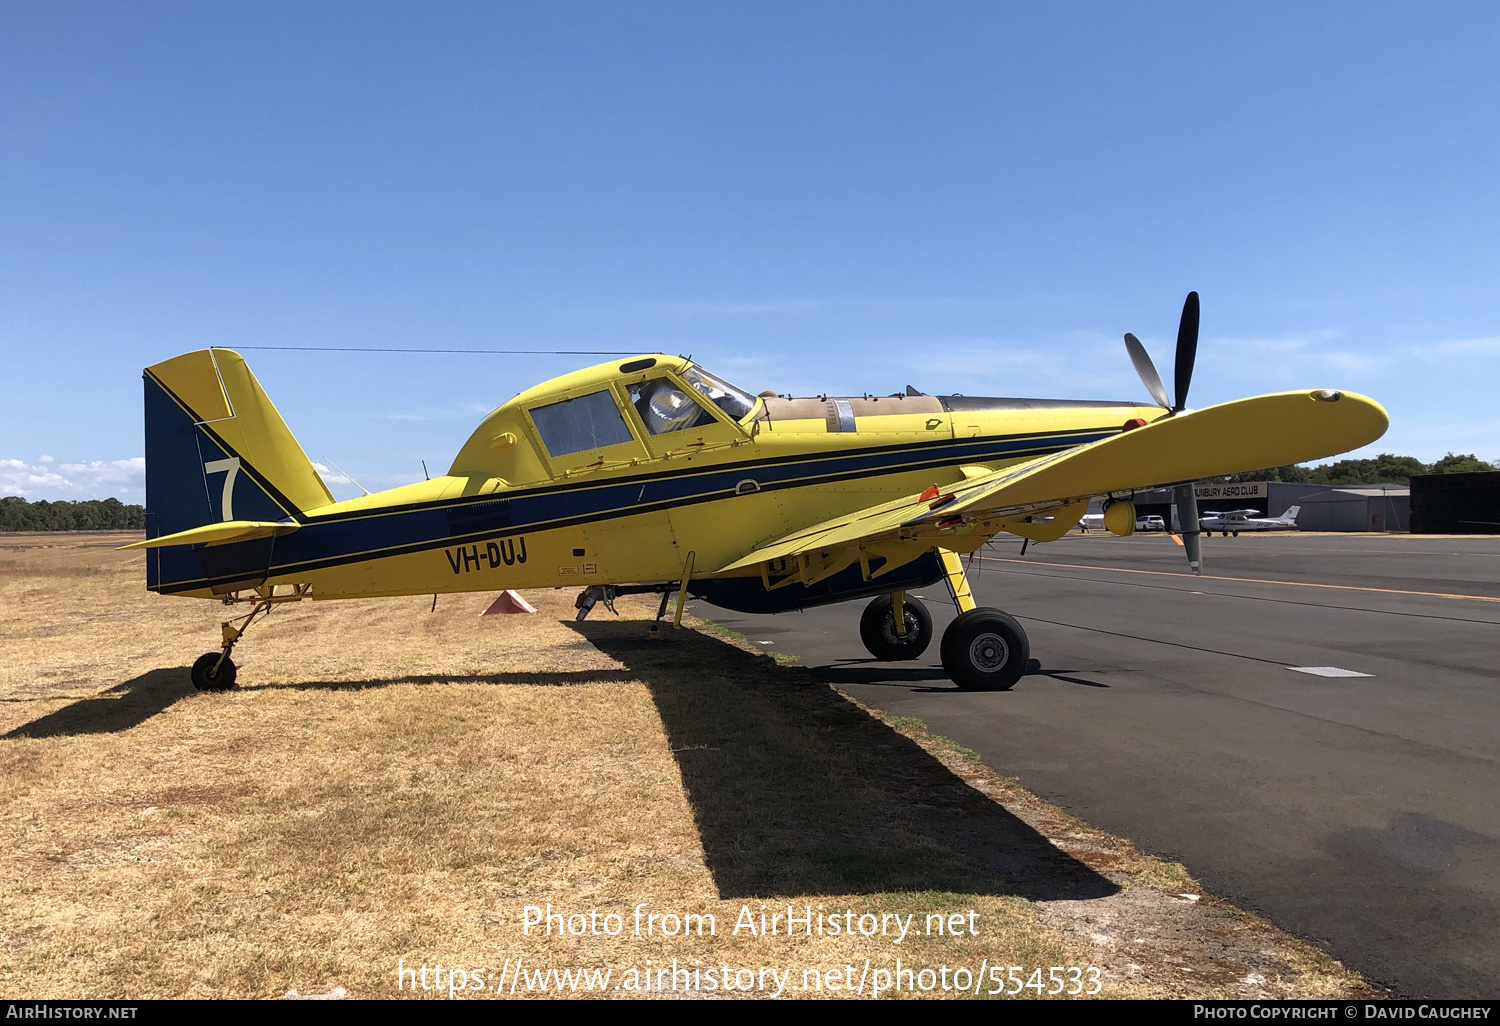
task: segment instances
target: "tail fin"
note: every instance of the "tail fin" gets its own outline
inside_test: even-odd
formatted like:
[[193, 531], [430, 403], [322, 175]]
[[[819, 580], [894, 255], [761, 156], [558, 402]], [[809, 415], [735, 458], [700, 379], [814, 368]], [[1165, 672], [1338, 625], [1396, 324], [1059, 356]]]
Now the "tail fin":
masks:
[[294, 521], [301, 512], [335, 501], [239, 353], [224, 349], [208, 349], [185, 354], [147, 368], [144, 373], [146, 446], [147, 539], [228, 521]]
[[1297, 517], [1300, 511], [1300, 505], [1293, 505], [1286, 510], [1278, 519], [1285, 523], [1295, 523]]

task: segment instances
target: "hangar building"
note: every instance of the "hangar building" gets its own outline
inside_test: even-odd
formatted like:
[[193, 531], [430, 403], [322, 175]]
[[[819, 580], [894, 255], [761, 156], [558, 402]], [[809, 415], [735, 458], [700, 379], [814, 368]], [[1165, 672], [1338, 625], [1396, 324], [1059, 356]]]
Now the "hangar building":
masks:
[[[1278, 517], [1294, 504], [1302, 507], [1297, 523], [1301, 531], [1407, 531], [1410, 527], [1408, 488], [1402, 485], [1337, 486], [1280, 482], [1199, 482], [1194, 488], [1201, 515], [1237, 509], [1255, 509], [1257, 516]], [[1135, 501], [1139, 516], [1159, 515], [1176, 530], [1180, 529], [1170, 488], [1136, 492]]]
[[1500, 472], [1473, 472], [1441, 475], [1416, 476], [1411, 479], [1411, 532], [1416, 533], [1500, 533]]
[[1304, 497], [1300, 503], [1302, 507], [1297, 519], [1298, 530], [1306, 531], [1337, 531], [1406, 532], [1410, 530], [1410, 491], [1408, 487], [1397, 485], [1364, 485], [1333, 488], [1325, 492]]

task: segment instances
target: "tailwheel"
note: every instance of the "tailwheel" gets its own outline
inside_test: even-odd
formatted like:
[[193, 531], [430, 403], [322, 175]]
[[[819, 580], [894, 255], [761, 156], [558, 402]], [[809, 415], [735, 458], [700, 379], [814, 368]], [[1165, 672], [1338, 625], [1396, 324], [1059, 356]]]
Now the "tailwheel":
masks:
[[979, 607], [959, 615], [945, 631], [941, 645], [941, 661], [950, 678], [963, 690], [982, 691], [1008, 690], [1018, 682], [1026, 670], [1029, 659], [1029, 641], [1024, 630], [1016, 620], [999, 609]]
[[194, 687], [201, 691], [225, 691], [234, 687], [237, 671], [236, 665], [226, 652], [212, 651], [200, 656], [193, 665], [191, 671], [191, 679]]
[[917, 600], [907, 596], [901, 603], [904, 632], [897, 632], [894, 596], [885, 595], [877, 597], [867, 605], [860, 619], [860, 637], [867, 650], [877, 659], [891, 661], [916, 659], [928, 648], [933, 635], [932, 619], [925, 607]]

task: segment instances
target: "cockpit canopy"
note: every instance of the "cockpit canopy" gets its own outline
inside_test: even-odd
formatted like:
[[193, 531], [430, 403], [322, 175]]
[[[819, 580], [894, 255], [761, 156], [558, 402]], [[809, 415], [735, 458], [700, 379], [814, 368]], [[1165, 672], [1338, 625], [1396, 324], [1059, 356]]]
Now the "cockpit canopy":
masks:
[[[528, 409], [548, 454], [554, 458], [632, 441], [632, 433], [608, 386], [594, 391]], [[686, 393], [671, 377], [659, 376], [623, 383], [624, 391], [650, 437], [714, 424], [716, 417]], [[678, 374], [697, 393], [737, 422], [753, 412], [755, 398], [720, 378], [689, 363]]]
[[[455, 465], [511, 481], [534, 479], [534, 475], [566, 473], [582, 453], [596, 456], [592, 463], [585, 457], [583, 465], [658, 457], [685, 444], [702, 444], [702, 437], [677, 441], [678, 433], [747, 430], [741, 423], [756, 412], [758, 398], [681, 357], [649, 356], [619, 364], [602, 364], [530, 388], [494, 412], [474, 435]], [[524, 453], [527, 436], [534, 441], [536, 463]]]

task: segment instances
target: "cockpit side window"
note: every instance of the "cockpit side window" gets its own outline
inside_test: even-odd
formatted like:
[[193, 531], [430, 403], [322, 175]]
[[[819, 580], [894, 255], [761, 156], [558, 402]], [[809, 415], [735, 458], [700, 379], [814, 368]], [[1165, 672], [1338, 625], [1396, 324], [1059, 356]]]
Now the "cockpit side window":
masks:
[[633, 437], [611, 392], [607, 389], [558, 402], [531, 408], [529, 412], [548, 452], [554, 458], [632, 441]]
[[713, 416], [667, 378], [654, 378], [628, 386], [628, 394], [648, 432], [653, 436], [715, 423]]

